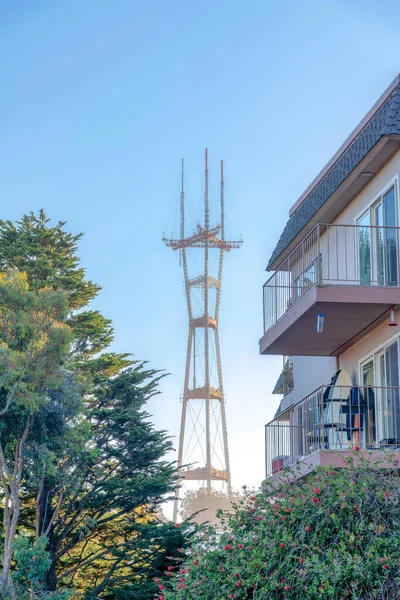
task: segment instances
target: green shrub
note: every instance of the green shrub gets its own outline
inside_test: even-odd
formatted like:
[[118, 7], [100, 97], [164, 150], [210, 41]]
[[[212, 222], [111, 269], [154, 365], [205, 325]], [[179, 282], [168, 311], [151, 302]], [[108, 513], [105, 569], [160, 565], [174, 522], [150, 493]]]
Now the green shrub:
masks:
[[[211, 528], [193, 546], [190, 561], [182, 564], [176, 563], [165, 580], [159, 583], [159, 600], [207, 600], [244, 599], [267, 600], [398, 600], [400, 596], [400, 481], [397, 465], [393, 457], [376, 451], [365, 458], [356, 450], [353, 455], [340, 469], [320, 468], [313, 474], [299, 480], [288, 470], [283, 473], [280, 484], [269, 482], [256, 495], [245, 490], [245, 499], [235, 506], [232, 514], [224, 516], [223, 533]], [[389, 470], [385, 461], [389, 461], [393, 468]]]

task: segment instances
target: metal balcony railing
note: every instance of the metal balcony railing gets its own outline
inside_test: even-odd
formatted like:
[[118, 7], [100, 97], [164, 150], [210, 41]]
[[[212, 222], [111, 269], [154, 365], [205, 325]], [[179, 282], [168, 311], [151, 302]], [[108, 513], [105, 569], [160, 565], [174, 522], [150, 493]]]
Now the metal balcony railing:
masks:
[[281, 264], [276, 271], [263, 286], [264, 320], [264, 333], [274, 325], [300, 300], [316, 285], [327, 285], [400, 286], [399, 267], [400, 227], [318, 224], [310, 232]]
[[330, 450], [339, 451], [353, 448], [357, 446], [361, 449], [376, 449], [384, 447], [400, 448], [400, 387], [354, 386], [350, 387], [330, 385], [319, 388], [296, 404], [284, 411], [265, 426], [266, 477], [279, 473], [285, 466], [292, 465], [296, 462], [319, 450]]

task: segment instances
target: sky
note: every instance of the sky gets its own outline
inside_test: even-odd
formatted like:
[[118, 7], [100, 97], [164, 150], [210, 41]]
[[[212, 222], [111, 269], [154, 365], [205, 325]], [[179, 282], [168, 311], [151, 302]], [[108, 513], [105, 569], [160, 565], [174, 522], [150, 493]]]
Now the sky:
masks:
[[43, 208], [52, 220], [65, 220], [71, 233], [85, 232], [79, 251], [88, 276], [104, 288], [93, 305], [114, 321], [115, 330], [114, 351], [127, 352], [170, 374], [162, 382], [161, 393], [148, 404], [155, 426], [169, 430], [177, 446], [187, 337], [187, 320], [181, 270], [177, 255], [162, 244], [163, 231], [177, 219], [181, 157], [185, 158], [187, 184], [194, 204], [201, 197], [204, 150], [208, 146], [211, 176], [216, 178], [220, 159], [225, 159], [227, 210], [232, 230], [243, 237], [243, 248], [227, 255], [223, 286], [220, 331], [233, 485], [259, 486], [264, 474], [264, 426], [273, 416], [280, 398], [270, 394], [282, 368], [282, 358], [258, 356], [258, 341], [262, 334], [262, 286], [268, 276], [264, 269], [293, 204], [400, 70], [400, 3], [363, 0], [234, 0], [191, 0], [67, 0], [0, 0], [0, 218], [17, 220], [25, 213]]

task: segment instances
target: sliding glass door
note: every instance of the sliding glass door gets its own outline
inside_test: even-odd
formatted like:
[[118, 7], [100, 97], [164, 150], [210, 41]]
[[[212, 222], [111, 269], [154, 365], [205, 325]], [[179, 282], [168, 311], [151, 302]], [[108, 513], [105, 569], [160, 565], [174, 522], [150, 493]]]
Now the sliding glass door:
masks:
[[369, 209], [357, 222], [358, 251], [359, 271], [359, 277], [360, 285], [371, 285], [372, 281], [371, 264], [371, 227], [370, 212]]
[[362, 394], [365, 406], [365, 444], [368, 446], [373, 446], [377, 443], [376, 420], [376, 395], [375, 382], [374, 361], [373, 356], [361, 365], [361, 372]]
[[398, 283], [398, 239], [395, 189], [393, 185], [382, 197], [374, 207], [375, 240], [376, 248], [376, 259], [375, 263], [377, 284], [387, 286], [396, 286]]
[[400, 420], [399, 373], [399, 357], [398, 340], [385, 348], [382, 352], [378, 354], [378, 368], [379, 382], [381, 387], [379, 407], [380, 419], [380, 442], [385, 445], [398, 444], [400, 439]]
[[396, 192], [394, 185], [388, 191], [379, 198], [377, 202], [364, 213], [357, 221], [358, 267], [360, 285], [366, 285], [397, 286], [399, 282], [399, 261], [398, 256], [399, 240]]

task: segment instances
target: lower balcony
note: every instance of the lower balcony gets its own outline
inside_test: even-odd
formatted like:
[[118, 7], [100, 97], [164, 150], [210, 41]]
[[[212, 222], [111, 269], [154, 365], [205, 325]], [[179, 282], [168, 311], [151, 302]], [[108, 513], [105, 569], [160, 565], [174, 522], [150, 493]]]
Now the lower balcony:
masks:
[[260, 341], [260, 354], [317, 356], [337, 356], [380, 323], [389, 318], [389, 309], [400, 304], [400, 228], [354, 225], [340, 225], [318, 224], [281, 265], [264, 286], [264, 334]]
[[354, 448], [358, 448], [361, 454], [374, 457], [380, 449], [390, 449], [400, 462], [400, 387], [351, 387], [334, 385], [322, 387], [280, 414], [265, 426], [266, 468], [266, 478], [277, 476], [288, 466], [293, 466], [297, 477], [303, 476], [319, 465], [324, 466], [343, 467], [345, 456], [353, 455]]

